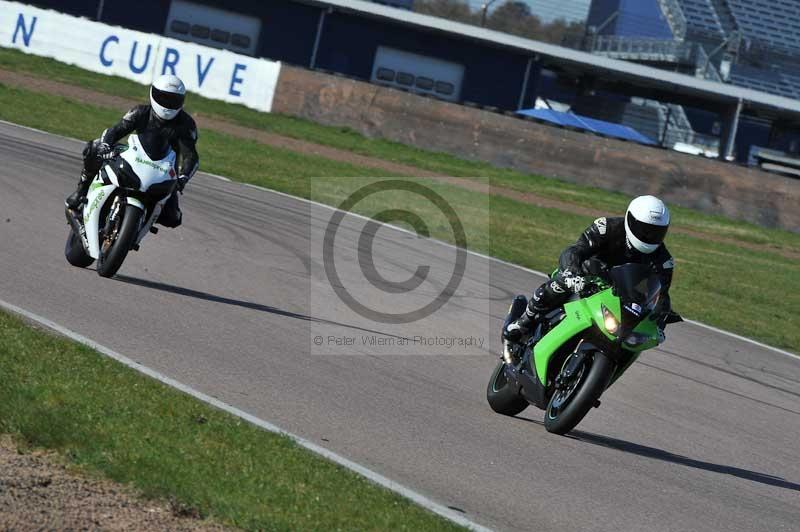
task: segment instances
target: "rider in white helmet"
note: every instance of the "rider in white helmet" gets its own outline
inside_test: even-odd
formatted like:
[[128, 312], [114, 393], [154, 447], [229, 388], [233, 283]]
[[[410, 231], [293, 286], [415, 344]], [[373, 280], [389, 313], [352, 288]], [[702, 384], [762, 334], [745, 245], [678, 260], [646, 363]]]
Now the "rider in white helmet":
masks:
[[638, 196], [629, 204], [625, 217], [604, 217], [596, 219], [581, 235], [576, 243], [566, 248], [560, 255], [558, 273], [536, 289], [523, 315], [517, 320], [509, 324], [503, 332], [504, 339], [509, 343], [519, 342], [530, 333], [536, 320], [564, 304], [572, 294], [581, 292], [585, 283], [584, 275], [597, 275], [614, 266], [631, 262], [649, 264], [661, 277], [662, 291], [658, 311], [659, 315], [660, 341], [664, 339], [663, 328], [672, 315], [668, 291], [672, 280], [674, 261], [663, 242], [670, 224], [670, 213], [663, 201], [653, 196]]
[[[179, 190], [181, 191], [197, 170], [200, 161], [195, 147], [198, 137], [195, 122], [183, 109], [186, 93], [185, 84], [175, 75], [162, 75], [155, 80], [150, 88], [150, 104], [137, 106], [126, 113], [120, 122], [105, 130], [99, 139], [88, 142], [83, 151], [84, 161], [84, 168], [76, 191], [66, 199], [66, 206], [72, 209], [78, 209], [85, 199], [90, 184], [97, 174], [104, 160], [117, 156], [114, 146], [130, 133], [137, 132], [144, 148], [155, 159], [170, 146], [177, 152], [176, 169], [179, 176]], [[169, 227], [176, 227], [181, 224], [182, 217], [176, 192], [169, 198], [158, 220], [159, 224]]]

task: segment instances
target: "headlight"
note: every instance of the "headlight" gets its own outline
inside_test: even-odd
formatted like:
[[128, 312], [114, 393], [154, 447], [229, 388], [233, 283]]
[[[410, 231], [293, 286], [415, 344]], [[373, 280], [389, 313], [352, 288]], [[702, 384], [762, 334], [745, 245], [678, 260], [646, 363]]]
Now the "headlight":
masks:
[[604, 325], [607, 331], [612, 334], [616, 334], [619, 327], [619, 322], [617, 319], [605, 305], [602, 305], [601, 307], [604, 320]]

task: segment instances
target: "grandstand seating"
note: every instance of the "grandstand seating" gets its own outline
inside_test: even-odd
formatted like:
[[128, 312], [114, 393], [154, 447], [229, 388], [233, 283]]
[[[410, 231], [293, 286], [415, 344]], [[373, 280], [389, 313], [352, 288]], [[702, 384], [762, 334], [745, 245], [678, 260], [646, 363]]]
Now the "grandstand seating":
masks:
[[774, 46], [800, 50], [800, 4], [795, 0], [727, 0], [728, 5], [739, 29], [748, 38], [761, 41], [765, 41]]
[[[653, 31], [654, 26], [664, 25], [664, 13], [673, 9], [671, 3], [649, 0], [635, 4], [621, 0], [594, 0], [591, 12], [599, 12], [601, 5], [607, 18], [611, 9], [628, 10], [620, 15], [621, 20], [635, 20], [636, 24], [619, 24], [601, 37], [593, 40], [593, 52], [616, 58], [653, 63], [665, 63], [666, 68], [674, 69], [678, 65], [686, 66], [686, 58], [677, 51], [698, 47], [690, 60], [695, 62], [696, 75], [709, 79], [722, 81], [714, 65], [719, 64], [725, 45], [734, 37], [741, 37], [738, 59], [731, 69], [728, 81], [733, 84], [792, 98], [800, 98], [800, 0], [675, 0], [682, 11], [687, 25], [686, 41], [677, 38], [672, 42], [658, 42], [664, 33]], [[643, 22], [649, 16], [651, 23]], [[707, 59], [713, 51], [714, 57]]]
[[[718, 82], [723, 82], [800, 101], [800, 0], [593, 0], [586, 26], [599, 28], [584, 44], [591, 52], [609, 57], [648, 64]], [[682, 106], [651, 100], [636, 98], [628, 102], [609, 102], [597, 107], [596, 102], [576, 100], [572, 112], [629, 127], [663, 146], [688, 149], [693, 153], [718, 153], [720, 129], [707, 121], [691, 122]], [[766, 125], [757, 130], [763, 141], [770, 126]], [[792, 170], [793, 175], [800, 175], [800, 162]], [[761, 167], [776, 166], [775, 161], [766, 161]]]
[[719, 17], [715, 9], [710, 0], [678, 0], [684, 12], [690, 32], [699, 30], [705, 32], [724, 38], [725, 33]]
[[800, 87], [799, 80], [795, 76], [794, 80], [786, 79], [786, 75], [779, 71], [754, 68], [740, 63], [732, 67], [730, 81], [735, 84], [741, 86], [792, 98], [796, 98], [799, 96], [798, 91]]

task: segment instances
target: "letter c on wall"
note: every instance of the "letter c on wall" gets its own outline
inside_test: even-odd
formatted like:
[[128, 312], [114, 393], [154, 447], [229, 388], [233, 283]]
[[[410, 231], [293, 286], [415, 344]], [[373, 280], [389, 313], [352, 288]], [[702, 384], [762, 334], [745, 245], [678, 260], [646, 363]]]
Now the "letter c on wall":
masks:
[[100, 61], [105, 67], [109, 67], [113, 64], [113, 60], [107, 59], [105, 56], [105, 52], [108, 45], [112, 42], [119, 43], [119, 39], [116, 35], [111, 35], [104, 40], [101, 46], [99, 56]]

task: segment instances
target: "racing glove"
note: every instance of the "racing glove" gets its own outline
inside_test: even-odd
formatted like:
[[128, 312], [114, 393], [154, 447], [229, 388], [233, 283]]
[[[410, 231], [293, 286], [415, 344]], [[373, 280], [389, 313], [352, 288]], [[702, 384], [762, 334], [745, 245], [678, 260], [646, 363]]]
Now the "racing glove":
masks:
[[96, 152], [99, 158], [105, 160], [113, 158], [115, 156], [115, 152], [112, 146], [104, 142], [100, 142], [97, 146]]
[[185, 174], [180, 176], [179, 177], [177, 181], [177, 187], [178, 191], [182, 194], [184, 189], [186, 185], [190, 180], [191, 178]]
[[608, 267], [606, 263], [595, 257], [587, 259], [582, 262], [582, 270], [584, 274], [589, 275], [603, 277], [608, 271]]

